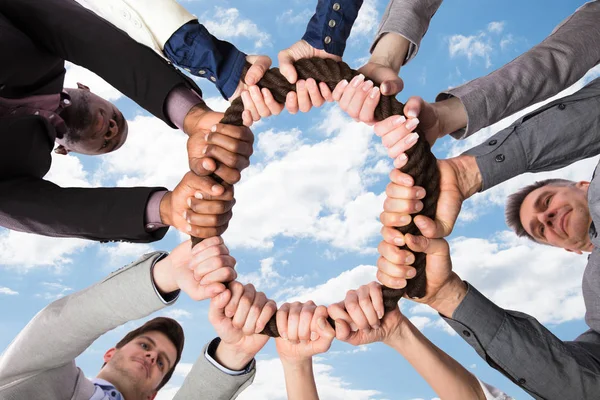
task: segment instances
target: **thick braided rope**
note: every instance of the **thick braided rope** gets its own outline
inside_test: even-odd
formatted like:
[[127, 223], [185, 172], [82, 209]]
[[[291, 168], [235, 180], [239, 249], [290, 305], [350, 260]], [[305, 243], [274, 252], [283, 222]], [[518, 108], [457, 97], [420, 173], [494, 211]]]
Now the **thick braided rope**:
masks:
[[[439, 195], [439, 174], [435, 156], [431, 153], [429, 145], [420, 134], [418, 141], [411, 149], [407, 150], [408, 161], [401, 171], [413, 177], [415, 186], [420, 186], [425, 188], [427, 195], [423, 202], [424, 206], [419, 215], [423, 215], [433, 219], [436, 212], [436, 206]], [[334, 61], [329, 59], [311, 58], [298, 61], [294, 64], [300, 79], [314, 78], [317, 82], [325, 82], [332, 91], [341, 80], [349, 81], [360, 73], [350, 68], [346, 63]], [[384, 305], [386, 312], [394, 309], [399, 301], [405, 294], [413, 298], [419, 298], [425, 295], [426, 282], [424, 253], [415, 253], [415, 261], [413, 265], [417, 272], [416, 276], [408, 281], [407, 287], [400, 289], [394, 289], [383, 286]], [[284, 104], [287, 94], [291, 91], [295, 91], [295, 85], [289, 83], [285, 77], [280, 73], [278, 68], [271, 68], [258, 83], [259, 87], [269, 89], [277, 102]], [[394, 96], [382, 96], [375, 111], [375, 119], [382, 120], [393, 115], [403, 115], [403, 104], [396, 100]], [[243, 125], [241, 115], [244, 109], [241, 98], [237, 98], [226, 111], [221, 123], [239, 126]], [[279, 337], [274, 315], [261, 333], [273, 337]], [[409, 225], [397, 228], [400, 232], [416, 235], [421, 233], [412, 221]], [[199, 243], [202, 239], [192, 238], [192, 245]], [[250, 65], [247, 63], [242, 74], [243, 77]], [[333, 327], [335, 322], [329, 318], [329, 322]]]

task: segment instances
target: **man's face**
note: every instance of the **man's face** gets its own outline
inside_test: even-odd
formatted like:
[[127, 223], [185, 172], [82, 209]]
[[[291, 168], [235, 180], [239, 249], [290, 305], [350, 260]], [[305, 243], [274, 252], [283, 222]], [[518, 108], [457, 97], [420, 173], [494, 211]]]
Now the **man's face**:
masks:
[[562, 248], [580, 254], [584, 251], [590, 251], [591, 244], [589, 236], [589, 229], [592, 221], [590, 216], [587, 198], [588, 182], [580, 182], [570, 186], [544, 186], [533, 191], [524, 199], [520, 209], [520, 220], [526, 232], [539, 242]]
[[108, 153], [120, 148], [127, 138], [128, 127], [127, 122], [120, 111], [111, 103], [92, 93], [86, 86], [79, 84], [79, 89], [65, 89], [71, 97], [71, 105], [63, 110], [60, 114], [69, 129], [62, 138], [57, 138], [56, 142], [60, 145], [54, 151], [60, 154], [66, 154], [73, 152], [89, 155], [96, 155]]
[[152, 399], [156, 393], [156, 389], [165, 376], [172, 368], [176, 360], [177, 354], [176, 347], [166, 335], [157, 331], [151, 331], [137, 337], [119, 349], [110, 349], [104, 356], [105, 365], [103, 371], [109, 374], [106, 379], [125, 395], [140, 395], [139, 398]]

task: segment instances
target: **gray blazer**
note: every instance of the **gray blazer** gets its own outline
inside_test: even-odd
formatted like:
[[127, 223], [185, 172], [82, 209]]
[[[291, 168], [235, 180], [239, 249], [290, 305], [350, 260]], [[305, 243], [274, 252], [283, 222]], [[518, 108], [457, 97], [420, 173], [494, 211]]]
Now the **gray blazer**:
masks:
[[[89, 400], [95, 389], [92, 383], [76, 365], [74, 359], [83, 352], [101, 335], [129, 321], [144, 317], [173, 303], [177, 298], [166, 301], [156, 291], [151, 274], [151, 267], [164, 253], [155, 252], [144, 256], [129, 265], [114, 272], [102, 281], [86, 289], [55, 301], [38, 313], [11, 343], [0, 357], [0, 400]], [[231, 376], [214, 367], [206, 358], [203, 351], [174, 399], [187, 400], [200, 398], [226, 400], [233, 399], [252, 382], [256, 370], [240, 376]]]
[[[528, 106], [551, 97], [578, 80], [590, 69], [600, 62], [600, 0], [596, 0], [587, 3], [557, 26], [550, 36], [524, 54], [490, 74], [441, 93], [437, 97], [438, 101], [452, 96], [459, 97], [468, 112], [468, 128], [453, 133], [454, 138], [464, 138]], [[412, 42], [406, 62], [415, 56], [422, 37], [426, 33], [430, 20], [443, 0], [391, 0], [383, 16], [375, 41], [375, 44], [384, 33], [392, 32], [402, 35]]]

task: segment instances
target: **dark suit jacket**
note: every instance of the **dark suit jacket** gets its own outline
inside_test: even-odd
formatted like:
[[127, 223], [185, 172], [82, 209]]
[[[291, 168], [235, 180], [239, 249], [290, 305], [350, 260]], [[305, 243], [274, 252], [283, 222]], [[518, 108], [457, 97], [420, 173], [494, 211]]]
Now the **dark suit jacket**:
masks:
[[[64, 61], [68, 60], [95, 72], [145, 109], [172, 126], [165, 113], [165, 101], [170, 91], [178, 85], [185, 85], [201, 93], [195, 84], [150, 49], [135, 42], [128, 35], [71, 0], [0, 0], [0, 97], [19, 98], [35, 95], [58, 93], [62, 90], [65, 72]], [[62, 188], [41, 178], [49, 171], [56, 132], [53, 126], [41, 116], [0, 118], [0, 137], [4, 150], [0, 159], [0, 225], [11, 229], [58, 237], [77, 237], [95, 240], [122, 240], [136, 242], [147, 242], [161, 239], [165, 235], [167, 227], [148, 234], [144, 228], [145, 207], [150, 194], [162, 188]]]

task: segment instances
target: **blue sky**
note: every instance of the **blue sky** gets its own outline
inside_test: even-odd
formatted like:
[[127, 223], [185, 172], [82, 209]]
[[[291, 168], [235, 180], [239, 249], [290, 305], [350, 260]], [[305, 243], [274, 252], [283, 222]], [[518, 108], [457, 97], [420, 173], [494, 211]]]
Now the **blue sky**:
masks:
[[[256, 147], [250, 164], [236, 190], [237, 202], [229, 231], [223, 236], [237, 260], [241, 282], [251, 282], [280, 303], [292, 299], [312, 300], [323, 305], [343, 299], [345, 292], [375, 278], [376, 245], [380, 242], [378, 217], [391, 164], [371, 128], [355, 123], [332, 105], [303, 114], [274, 116], [255, 125]], [[532, 314], [564, 340], [570, 340], [585, 330], [581, 280], [586, 258], [519, 240], [505, 227], [502, 206], [507, 194], [541, 176], [559, 176], [579, 180], [589, 179], [598, 159], [584, 161], [557, 172], [516, 178], [468, 201], [450, 240], [455, 271], [500, 305]], [[544, 39], [558, 23], [572, 13], [584, 1], [560, 0], [498, 1], [447, 0], [437, 12], [415, 60], [400, 70], [406, 86], [399, 99], [418, 94], [431, 102], [439, 91], [491, 72]], [[160, 242], [149, 244], [103, 244], [71, 239], [54, 239], [0, 230], [0, 307], [2, 314], [0, 349], [4, 349], [33, 316], [49, 302], [90, 285], [149, 250], [169, 250], [185, 238], [173, 230]], [[130, 139], [120, 151], [104, 157], [55, 156], [48, 179], [64, 186], [165, 186], [172, 189], [186, 171], [185, 136], [153, 117], [97, 77], [79, 67], [68, 66], [67, 87], [79, 80], [100, 94], [115, 101], [130, 121]], [[330, 352], [315, 359], [318, 386], [323, 399], [431, 399], [437, 396], [400, 355], [380, 344], [355, 348], [336, 341]], [[263, 0], [214, 2], [194, 0], [181, 2], [219, 38], [231, 41], [248, 54], [267, 54], [276, 61], [277, 52], [301, 38], [316, 2]], [[520, 399], [530, 397], [479, 358], [434, 312], [409, 302], [401, 302], [402, 310], [429, 338], [483, 380]], [[195, 303], [183, 296], [177, 304], [156, 314], [175, 317], [183, 324], [188, 339], [180, 367], [170, 383], [157, 398], [170, 400], [206, 342], [215, 335], [207, 319], [207, 303]], [[273, 342], [259, 354], [256, 382], [240, 396], [241, 399], [285, 399], [284, 380]], [[356, 68], [368, 57], [368, 49], [387, 2], [383, 0], [366, 0], [343, 58]], [[133, 321], [101, 337], [76, 361], [89, 377], [100, 369], [102, 353], [142, 321]], [[508, 120], [485, 129], [466, 141], [440, 140], [433, 149], [439, 157], [454, 156], [509, 124]], [[222, 111], [226, 104], [208, 80], [198, 81], [209, 104]], [[569, 91], [575, 90], [600, 73], [597, 68]]]

